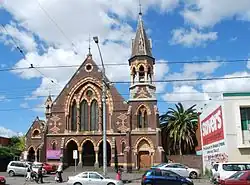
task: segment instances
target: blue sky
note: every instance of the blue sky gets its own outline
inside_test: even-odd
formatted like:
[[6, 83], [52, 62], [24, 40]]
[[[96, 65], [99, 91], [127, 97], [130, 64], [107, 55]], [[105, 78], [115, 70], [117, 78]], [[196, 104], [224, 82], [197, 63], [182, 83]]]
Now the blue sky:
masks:
[[[31, 62], [35, 66], [79, 65], [83, 62], [88, 52], [88, 42], [89, 36], [98, 35], [103, 42], [101, 46], [105, 63], [127, 63], [131, 50], [131, 40], [135, 35], [138, 11], [138, 5], [136, 1], [127, 2], [120, 0], [114, 1], [94, 1], [88, 0], [58, 1], [21, 0], [17, 2], [13, 0], [0, 0], [0, 23], [6, 28], [0, 27], [0, 117], [0, 135], [12, 135], [12, 131], [25, 133], [32, 122], [37, 116], [44, 118], [42, 107], [46, 96], [50, 93], [57, 95], [76, 69], [70, 68], [39, 69], [46, 77], [33, 69], [18, 71], [1, 71], [3, 69], [14, 67], [28, 67]], [[223, 63], [216, 60], [248, 59], [250, 48], [250, 2], [246, 0], [236, 2], [232, 0], [222, 0], [215, 5], [206, 0], [161, 0], [157, 1], [147, 0], [142, 0], [144, 24], [148, 34], [153, 42], [153, 55], [160, 64], [156, 64], [155, 76], [157, 80], [219, 77], [230, 76], [248, 76], [250, 64], [243, 62]], [[182, 101], [186, 107], [196, 103], [199, 109], [209, 101], [218, 101], [219, 92], [232, 91], [250, 91], [249, 79], [227, 80], [201, 82], [169, 83], [157, 83], [159, 112], [163, 113], [178, 101]], [[113, 81], [129, 81], [129, 66], [106, 66], [109, 78]], [[128, 96], [128, 85], [115, 84], [126, 100]], [[186, 61], [207, 59], [207, 63], [171, 64], [169, 62]], [[11, 37], [25, 51], [26, 59], [15, 49]], [[91, 42], [91, 49], [95, 61], [100, 64], [99, 58], [95, 45]], [[50, 79], [56, 82], [51, 84]]]

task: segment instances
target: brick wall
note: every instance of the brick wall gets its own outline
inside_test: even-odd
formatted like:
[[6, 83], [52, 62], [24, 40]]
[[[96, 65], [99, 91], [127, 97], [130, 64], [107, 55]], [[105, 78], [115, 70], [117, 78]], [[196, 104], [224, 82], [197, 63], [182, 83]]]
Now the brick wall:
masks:
[[10, 142], [10, 138], [0, 137], [0, 146], [8, 146]]
[[171, 156], [167, 156], [169, 160], [170, 158], [173, 162], [180, 163], [187, 165], [189, 167], [196, 168], [202, 170], [202, 156], [192, 155], [182, 155], [184, 156], [176, 155], [169, 155]]

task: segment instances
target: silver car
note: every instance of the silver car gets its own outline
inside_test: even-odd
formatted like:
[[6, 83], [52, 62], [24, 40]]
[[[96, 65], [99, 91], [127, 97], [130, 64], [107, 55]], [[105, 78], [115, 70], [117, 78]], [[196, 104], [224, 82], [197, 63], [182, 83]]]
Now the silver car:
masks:
[[116, 180], [103, 177], [103, 176], [96, 172], [92, 171], [85, 171], [87, 172], [83, 172], [74, 176], [70, 176], [69, 175], [67, 184], [70, 185], [87, 185], [85, 184], [92, 185], [123, 185], [123, 182], [121, 181]]
[[28, 165], [30, 165], [29, 163], [20, 161], [12, 161], [8, 164], [7, 168], [7, 172], [9, 175], [10, 176], [21, 175], [25, 176], [27, 172]]

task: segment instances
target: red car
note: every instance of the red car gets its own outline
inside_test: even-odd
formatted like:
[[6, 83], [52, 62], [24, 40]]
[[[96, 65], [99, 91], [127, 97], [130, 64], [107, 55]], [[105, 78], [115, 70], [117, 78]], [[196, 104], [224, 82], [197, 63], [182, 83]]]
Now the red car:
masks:
[[224, 180], [221, 180], [220, 183], [222, 185], [249, 185], [250, 183], [250, 171], [239, 171], [237, 172], [228, 178]]
[[6, 184], [6, 180], [4, 176], [0, 176], [0, 185], [5, 185]]
[[55, 170], [53, 166], [47, 163], [43, 163], [43, 167], [46, 171], [48, 173], [54, 172]]

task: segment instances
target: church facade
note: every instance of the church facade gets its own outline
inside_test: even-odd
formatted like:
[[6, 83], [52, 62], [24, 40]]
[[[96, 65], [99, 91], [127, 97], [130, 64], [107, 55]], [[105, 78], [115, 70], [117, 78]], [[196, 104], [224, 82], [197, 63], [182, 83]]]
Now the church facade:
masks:
[[[85, 60], [55, 100], [49, 96], [45, 104], [46, 108], [46, 122], [36, 118], [26, 135], [26, 149], [28, 153], [28, 160], [43, 161], [54, 163], [62, 161], [67, 166], [74, 165], [73, 150], [77, 150], [78, 154], [77, 164], [81, 166], [93, 166], [97, 167], [102, 166], [103, 161], [102, 157], [103, 153], [102, 138], [102, 113], [103, 109], [102, 102], [102, 73], [89, 53]], [[155, 93], [156, 89], [154, 82], [154, 70], [155, 60], [152, 55], [152, 48], [151, 43], [146, 34], [143, 24], [142, 16], [140, 13], [135, 37], [132, 41], [132, 51], [131, 58], [127, 61], [130, 68], [131, 83], [129, 89], [130, 96], [127, 101], [122, 97], [114, 86], [109, 84], [107, 88], [106, 100], [107, 146], [107, 162], [109, 166], [114, 166], [115, 153], [117, 153], [119, 165], [128, 170], [132, 169], [147, 168], [151, 166], [162, 162], [164, 154], [161, 141], [161, 131], [159, 127], [157, 101]]]

